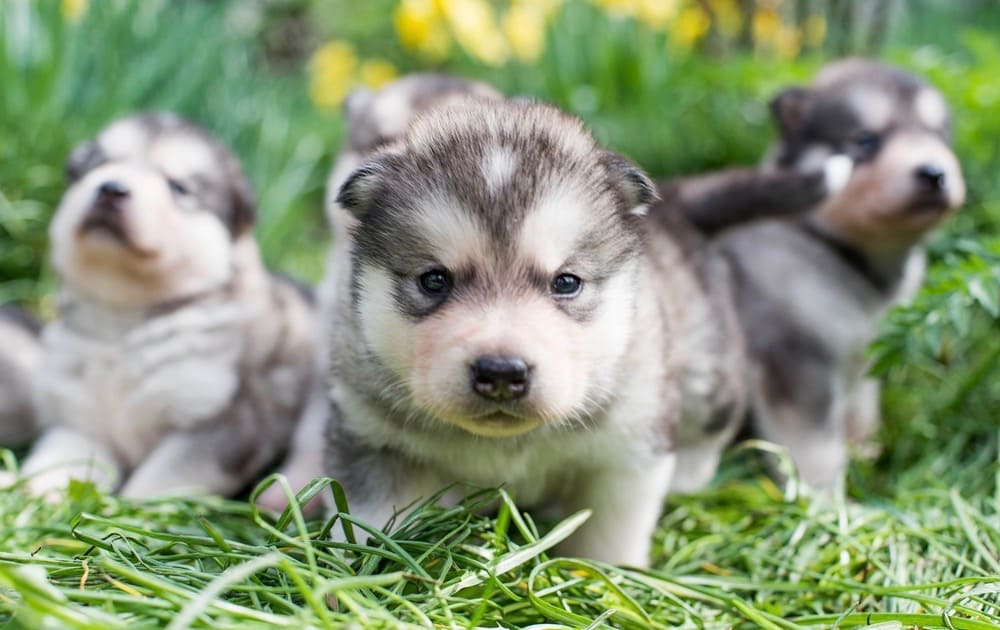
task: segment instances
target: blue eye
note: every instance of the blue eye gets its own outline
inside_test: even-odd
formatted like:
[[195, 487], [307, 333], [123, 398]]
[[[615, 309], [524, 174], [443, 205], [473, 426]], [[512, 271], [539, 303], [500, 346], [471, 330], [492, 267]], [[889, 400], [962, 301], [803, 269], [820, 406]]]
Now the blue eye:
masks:
[[560, 274], [554, 278], [551, 284], [551, 291], [558, 297], [575, 297], [582, 290], [583, 281], [577, 276], [570, 274]]
[[418, 279], [419, 286], [424, 293], [430, 296], [441, 296], [446, 294], [452, 289], [452, 281], [449, 273], [444, 269], [434, 269], [420, 275]]

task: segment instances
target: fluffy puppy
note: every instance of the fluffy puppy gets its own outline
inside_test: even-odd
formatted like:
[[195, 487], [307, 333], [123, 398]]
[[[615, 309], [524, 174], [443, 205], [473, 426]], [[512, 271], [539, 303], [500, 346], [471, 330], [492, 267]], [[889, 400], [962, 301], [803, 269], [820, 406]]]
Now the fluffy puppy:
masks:
[[848, 440], [865, 437], [878, 422], [878, 382], [865, 378], [865, 347], [874, 339], [878, 320], [887, 308], [910, 295], [920, 284], [925, 266], [921, 240], [964, 202], [965, 187], [958, 161], [949, 146], [949, 111], [941, 94], [915, 75], [872, 61], [853, 59], [833, 63], [822, 70], [809, 88], [789, 88], [771, 104], [782, 135], [764, 167], [808, 171], [837, 155], [849, 156], [855, 166], [843, 188], [811, 207], [805, 217], [796, 221], [764, 221], [722, 234], [720, 248], [734, 263], [739, 311], [745, 329], [751, 359], [752, 423], [757, 435], [787, 446], [805, 481], [818, 486], [834, 483], [846, 464]]
[[251, 190], [235, 156], [200, 129], [170, 114], [143, 114], [118, 120], [71, 154], [67, 168], [71, 183], [50, 226], [51, 261], [59, 281], [58, 317], [44, 332], [44, 364], [40, 380], [40, 414], [46, 430], [22, 467], [34, 492], [46, 492], [64, 486], [70, 478], [90, 479], [133, 498], [182, 492], [231, 494], [241, 489], [285, 448], [315, 374], [312, 358], [313, 314], [308, 300], [296, 287], [267, 273], [252, 235], [255, 210]]
[[33, 400], [35, 387], [42, 358], [41, 345], [39, 338], [40, 324], [24, 311], [10, 306], [0, 307], [0, 445], [15, 446], [25, 444], [36, 435], [38, 429]]
[[[419, 115], [463, 97], [500, 98], [500, 94], [487, 84], [439, 74], [413, 74], [401, 78], [376, 91], [361, 89], [353, 91], [344, 104], [343, 115], [345, 120], [346, 136], [327, 181], [327, 216], [334, 230], [335, 242], [327, 260], [327, 276], [332, 278], [349, 253], [343, 239], [344, 226], [338, 225], [340, 215], [334, 211], [336, 195], [347, 177], [378, 149], [397, 140]], [[312, 394], [308, 408], [296, 430], [288, 457], [281, 470], [293, 489], [299, 489], [311, 480], [325, 474], [323, 463], [323, 437], [329, 413], [327, 387], [321, 382]], [[317, 367], [323, 374], [328, 371], [329, 347], [325, 340], [336, 332], [329, 329], [337, 297], [330, 294], [333, 282], [323, 282], [319, 294], [320, 326], [326, 327], [317, 348]], [[259, 497], [259, 504], [279, 511], [287, 505], [285, 494], [279, 486], [272, 486]], [[319, 511], [319, 502], [306, 506], [309, 512]]]
[[589, 508], [593, 516], [560, 551], [612, 562], [646, 565], [651, 535], [672, 477], [677, 432], [683, 417], [690, 426], [726, 425], [743, 412], [742, 355], [738, 324], [728, 299], [728, 275], [722, 260], [706, 258], [693, 229], [668, 214], [649, 222], [643, 215], [656, 194], [646, 176], [624, 159], [599, 147], [578, 121], [549, 106], [497, 100], [470, 99], [432, 110], [418, 118], [398, 142], [385, 146], [347, 179], [334, 207], [347, 255], [328, 280], [335, 297], [331, 359], [332, 406], [327, 458], [328, 473], [343, 483], [355, 516], [381, 527], [398, 511], [456, 481], [492, 486], [504, 483], [524, 506], [554, 505], [568, 512]]

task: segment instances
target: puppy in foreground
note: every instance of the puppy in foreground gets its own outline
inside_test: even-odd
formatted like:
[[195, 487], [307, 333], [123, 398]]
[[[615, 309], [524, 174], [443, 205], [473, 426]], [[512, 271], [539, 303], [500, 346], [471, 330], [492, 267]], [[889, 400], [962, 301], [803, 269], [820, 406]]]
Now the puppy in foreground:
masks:
[[45, 493], [64, 487], [70, 478], [91, 480], [134, 498], [182, 492], [232, 494], [241, 489], [285, 449], [315, 373], [310, 353], [314, 335], [312, 307], [299, 289], [265, 271], [252, 232], [255, 210], [252, 192], [235, 156], [198, 127], [169, 114], [142, 114], [118, 120], [71, 154], [67, 168], [71, 183], [50, 226], [51, 261], [59, 281], [58, 317], [44, 332], [44, 363], [40, 380], [39, 414], [46, 429], [21, 468], [34, 492]]
[[345, 181], [334, 209], [348, 255], [329, 280], [337, 297], [332, 321], [332, 409], [327, 458], [328, 474], [343, 482], [354, 516], [380, 527], [395, 513], [455, 482], [508, 487], [522, 506], [556, 505], [566, 513], [588, 508], [592, 518], [560, 549], [564, 553], [641, 566], [648, 563], [649, 542], [673, 475], [675, 441], [682, 417], [701, 426], [727, 426], [743, 413], [742, 348], [723, 261], [703, 256], [694, 230], [669, 214], [652, 221], [643, 216], [656, 194], [645, 174], [623, 158], [599, 147], [578, 121], [546, 105], [471, 99], [428, 111], [399, 140], [380, 149]]
[[764, 167], [811, 171], [836, 156], [846, 156], [854, 165], [845, 184], [814, 205], [797, 221], [765, 221], [731, 230], [721, 236], [719, 247], [733, 261], [740, 317], [745, 328], [751, 361], [752, 421], [757, 435], [787, 446], [805, 481], [818, 486], [833, 484], [846, 466], [848, 442], [865, 438], [879, 422], [879, 385], [865, 376], [865, 348], [875, 338], [878, 320], [890, 306], [910, 297], [922, 281], [925, 265], [921, 243], [927, 234], [959, 208], [965, 199], [965, 186], [959, 164], [950, 147], [949, 112], [941, 93], [913, 74], [871, 61], [854, 59], [833, 63], [822, 70], [809, 88], [789, 88], [771, 104], [782, 135]]
[[14, 307], [0, 307], [0, 446], [17, 446], [25, 444], [36, 435], [38, 429], [34, 405], [34, 390], [42, 359], [41, 345], [39, 335], [41, 327], [37, 321], [25, 312]]
[[[326, 275], [333, 278], [339, 265], [347, 264], [350, 249], [343, 244], [344, 227], [338, 224], [340, 215], [335, 209], [336, 196], [347, 177], [378, 149], [399, 139], [416, 117], [432, 109], [466, 97], [500, 98], [500, 94], [487, 84], [445, 75], [421, 73], [405, 76], [376, 91], [363, 88], [351, 93], [343, 107], [347, 134], [327, 181], [326, 213], [335, 236], [335, 242], [328, 257]], [[290, 451], [281, 471], [287, 478], [292, 489], [297, 491], [314, 478], [325, 475], [323, 438], [329, 413], [329, 397], [327, 384], [321, 378], [310, 399], [308, 407], [296, 430]], [[319, 372], [328, 373], [329, 345], [325, 342], [337, 331], [330, 329], [338, 297], [333, 282], [322, 282], [318, 295], [319, 324], [322, 328], [316, 354]], [[287, 498], [279, 486], [273, 485], [259, 497], [258, 503], [273, 510], [283, 510], [287, 505]], [[321, 505], [317, 501], [306, 506], [307, 512], [319, 511]]]

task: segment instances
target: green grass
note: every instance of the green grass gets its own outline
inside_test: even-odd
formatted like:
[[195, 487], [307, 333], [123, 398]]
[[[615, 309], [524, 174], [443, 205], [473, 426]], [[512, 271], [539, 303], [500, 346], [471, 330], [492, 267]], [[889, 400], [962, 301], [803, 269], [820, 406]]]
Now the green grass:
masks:
[[[364, 627], [770, 627], [986, 628], [1000, 626], [1000, 307], [1000, 89], [1000, 44], [964, 12], [936, 2], [933, 14], [914, 14], [887, 58], [925, 74], [945, 92], [955, 111], [956, 144], [971, 191], [966, 210], [932, 242], [933, 266], [926, 288], [913, 304], [890, 314], [872, 355], [887, 384], [879, 456], [853, 462], [842, 499], [800, 497], [794, 484], [778, 488], [762, 471], [756, 449], [730, 453], [714, 487], [695, 496], [670, 498], [657, 532], [652, 570], [640, 571], [551, 556], [552, 547], [583, 518], [537, 525], [498, 490], [481, 490], [457, 508], [422, 506], [385, 534], [355, 522], [351, 529], [374, 536], [372, 547], [329, 542], [326, 532], [344, 523], [303, 520], [297, 509], [280, 517], [259, 514], [244, 501], [178, 500], [131, 503], [79, 484], [58, 504], [30, 497], [19, 488], [0, 491], [0, 623], [13, 628], [214, 627], [338, 627], [353, 621]], [[269, 67], [256, 48], [263, 26], [235, 19], [233, 9], [248, 3], [94, 1], [79, 25], [65, 23], [54, 0], [0, 3], [0, 299], [45, 306], [52, 284], [44, 265], [45, 225], [64, 188], [60, 165], [72, 146], [124, 112], [142, 108], [173, 109], [205, 125], [237, 150], [258, 189], [262, 208], [257, 233], [269, 264], [310, 280], [318, 279], [327, 238], [320, 210], [323, 179], [341, 131], [338, 116], [318, 113], [308, 100], [303, 69]], [[781, 85], [806, 79], [823, 59], [780, 61], [739, 55], [722, 59], [666, 54], [663, 38], [627, 21], [610, 21], [593, 7], [574, 3], [550, 29], [548, 50], [537, 65], [489, 69], [458, 56], [440, 68], [493, 81], [508, 93], [541, 96], [583, 116], [601, 140], [628, 154], [656, 176], [755, 161], [772, 138], [765, 102]], [[358, 38], [361, 53], [392, 58], [406, 71], [423, 65], [403, 55], [384, 20], [389, 0], [348, 15], [341, 2], [315, 5], [332, 30]], [[12, 36], [26, 10], [30, 36]], [[336, 485], [318, 481], [308, 492], [327, 492]], [[17, 469], [9, 453], [4, 467]]]

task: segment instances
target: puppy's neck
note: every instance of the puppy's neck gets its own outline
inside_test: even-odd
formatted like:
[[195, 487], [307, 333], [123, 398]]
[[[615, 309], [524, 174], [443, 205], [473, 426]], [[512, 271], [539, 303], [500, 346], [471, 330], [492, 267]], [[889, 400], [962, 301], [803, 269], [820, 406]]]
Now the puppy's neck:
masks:
[[154, 320], [172, 315], [181, 311], [197, 308], [210, 308], [215, 305], [246, 303], [255, 303], [266, 296], [267, 274], [262, 265], [258, 248], [251, 235], [240, 236], [233, 244], [232, 272], [226, 281], [204, 289], [160, 300], [153, 298], [126, 305], [109, 303], [95, 298], [66, 285], [59, 288], [57, 309], [58, 319], [70, 328], [88, 336], [112, 339]]

